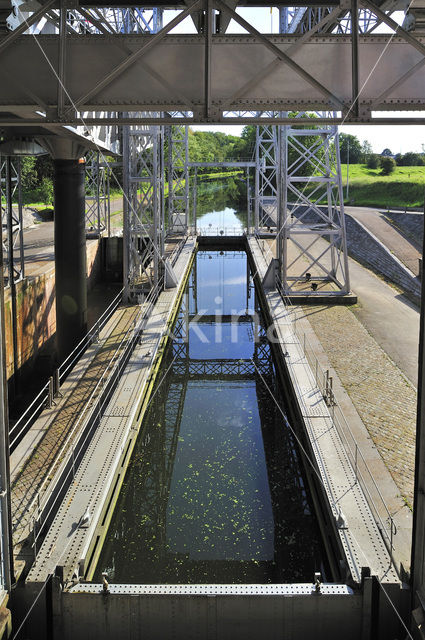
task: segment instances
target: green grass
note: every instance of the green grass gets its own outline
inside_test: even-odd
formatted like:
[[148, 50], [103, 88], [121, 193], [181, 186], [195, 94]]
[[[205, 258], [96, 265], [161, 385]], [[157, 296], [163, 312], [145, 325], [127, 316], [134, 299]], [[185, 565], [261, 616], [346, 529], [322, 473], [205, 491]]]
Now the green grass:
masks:
[[[375, 206], [384, 208], [399, 207], [423, 207], [424, 203], [425, 181], [425, 167], [397, 167], [391, 175], [383, 176], [380, 169], [373, 170], [364, 165], [349, 165], [349, 196], [345, 203], [360, 206]], [[347, 165], [342, 165], [342, 177], [344, 198], [346, 193]]]

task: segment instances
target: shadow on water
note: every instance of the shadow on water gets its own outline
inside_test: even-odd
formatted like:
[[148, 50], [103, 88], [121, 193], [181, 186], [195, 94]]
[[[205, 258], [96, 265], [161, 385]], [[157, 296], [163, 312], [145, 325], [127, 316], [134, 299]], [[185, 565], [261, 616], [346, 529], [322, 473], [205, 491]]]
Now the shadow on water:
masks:
[[199, 251], [184, 294], [175, 327], [157, 378], [157, 384], [133, 454], [94, 579], [99, 581], [104, 570], [112, 582], [149, 584], [204, 583], [257, 583], [312, 582], [314, 571], [328, 572], [318, 527], [295, 439], [281, 413], [285, 408], [279, 391], [274, 364], [245, 253]]

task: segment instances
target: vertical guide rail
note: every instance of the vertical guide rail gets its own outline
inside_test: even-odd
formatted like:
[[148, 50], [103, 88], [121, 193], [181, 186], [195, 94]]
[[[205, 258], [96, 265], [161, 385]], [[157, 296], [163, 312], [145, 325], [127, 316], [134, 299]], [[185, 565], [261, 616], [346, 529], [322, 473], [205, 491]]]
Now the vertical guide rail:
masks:
[[194, 233], [196, 236], [197, 230], [197, 167], [195, 167], [194, 183], [193, 192], [193, 219]]
[[13, 225], [14, 222], [12, 197], [13, 193], [12, 182], [12, 161], [9, 155], [6, 160], [6, 204], [8, 248], [8, 283], [10, 287], [11, 295], [11, 312], [12, 316], [11, 320], [12, 328], [13, 354], [13, 378], [15, 390], [16, 390], [19, 365], [18, 350], [17, 323], [16, 285], [15, 276], [14, 258]]
[[[1, 333], [0, 344], [0, 457], [0, 555], [0, 588], [10, 591], [12, 583], [13, 567], [13, 555], [11, 533], [10, 475], [9, 458], [8, 408], [7, 395], [5, 332], [4, 293], [3, 258], [3, 250], [0, 257], [0, 329]], [[8, 174], [10, 177], [10, 158], [8, 158]], [[10, 183], [6, 190], [10, 191]], [[11, 193], [9, 193], [11, 207]], [[3, 228], [1, 236], [5, 234]], [[2, 237], [2, 247], [4, 245]]]

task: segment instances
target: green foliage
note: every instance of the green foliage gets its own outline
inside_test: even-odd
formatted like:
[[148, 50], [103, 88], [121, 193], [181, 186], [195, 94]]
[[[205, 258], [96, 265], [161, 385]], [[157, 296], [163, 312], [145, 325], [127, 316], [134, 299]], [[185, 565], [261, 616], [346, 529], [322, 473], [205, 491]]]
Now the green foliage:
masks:
[[39, 186], [38, 191], [40, 195], [40, 199], [46, 206], [53, 204], [54, 198], [53, 188], [53, 184], [51, 178], [43, 177]]
[[341, 133], [339, 136], [340, 154], [341, 162], [345, 163], [349, 162], [350, 163], [356, 164], [361, 162], [364, 154], [362, 146], [359, 140], [356, 136], [349, 134]]
[[368, 158], [367, 163], [367, 167], [370, 169], [378, 169], [380, 165], [380, 160], [379, 156], [375, 154], [371, 154]]
[[[375, 170], [370, 169], [363, 165], [350, 165], [349, 174], [349, 203], [357, 206], [396, 207], [409, 207], [422, 208], [424, 203], [425, 179], [425, 171], [423, 167], [396, 167], [394, 172], [388, 176], [383, 176], [379, 168]], [[342, 168], [342, 174], [346, 176], [346, 167], [345, 164]]]
[[382, 170], [382, 174], [385, 175], [389, 175], [394, 172], [394, 171], [396, 167], [396, 163], [394, 159], [388, 156], [383, 156], [380, 161], [380, 165]]
[[398, 166], [425, 166], [425, 156], [419, 153], [409, 152], [403, 155], [398, 153], [395, 158], [395, 159]]
[[[239, 157], [240, 145], [240, 138], [235, 136], [227, 135], [221, 132], [199, 131], [193, 131], [189, 128], [189, 134], [188, 138], [189, 146], [189, 157], [191, 162], [222, 162], [231, 160]], [[221, 171], [220, 167], [217, 167], [217, 172]]]
[[384, 156], [391, 156], [393, 155], [391, 150], [389, 148], [385, 148], [382, 152], [381, 155]]
[[22, 158], [21, 159], [21, 183], [23, 194], [31, 190], [36, 186], [37, 182], [36, 159], [34, 156], [27, 156]]
[[369, 156], [373, 154], [373, 151], [372, 146], [370, 142], [366, 140], [364, 140], [361, 146], [362, 154], [362, 162], [367, 162]]
[[36, 158], [35, 166], [37, 174], [37, 183], [40, 184], [43, 178], [48, 178], [52, 180], [54, 175], [53, 161], [49, 155], [43, 155]]

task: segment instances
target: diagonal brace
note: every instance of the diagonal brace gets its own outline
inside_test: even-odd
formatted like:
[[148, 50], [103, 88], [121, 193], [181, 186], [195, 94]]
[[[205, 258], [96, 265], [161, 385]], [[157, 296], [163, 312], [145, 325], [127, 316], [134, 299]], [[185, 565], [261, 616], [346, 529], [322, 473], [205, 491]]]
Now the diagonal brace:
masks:
[[201, 2], [201, 0], [196, 0], [193, 4], [179, 14], [162, 29], [157, 34], [150, 36], [148, 42], [139, 49], [125, 59], [110, 72], [92, 89], [86, 94], [82, 96], [76, 101], [74, 106], [77, 108], [81, 106], [107, 86], [116, 78], [139, 58], [152, 48], [166, 36], [169, 31], [170, 31], [192, 13]]
[[227, 6], [225, 3], [220, 0], [215, 0], [215, 5], [230, 14], [233, 19], [245, 29], [254, 36], [263, 44], [278, 58], [292, 68], [295, 72], [306, 80], [309, 84], [317, 89], [333, 103], [337, 105], [341, 109], [345, 108], [340, 100], [331, 92], [300, 66], [290, 58], [287, 54], [283, 52], [266, 37], [257, 30], [249, 23], [238, 14]]

